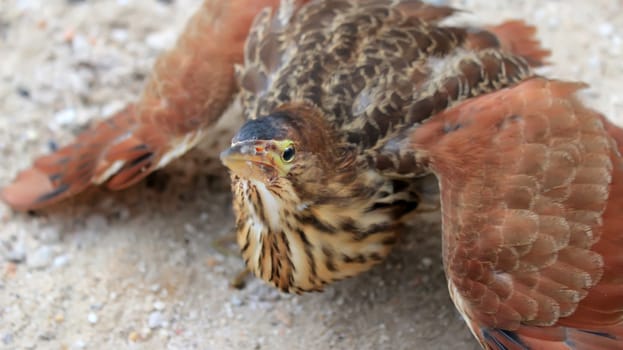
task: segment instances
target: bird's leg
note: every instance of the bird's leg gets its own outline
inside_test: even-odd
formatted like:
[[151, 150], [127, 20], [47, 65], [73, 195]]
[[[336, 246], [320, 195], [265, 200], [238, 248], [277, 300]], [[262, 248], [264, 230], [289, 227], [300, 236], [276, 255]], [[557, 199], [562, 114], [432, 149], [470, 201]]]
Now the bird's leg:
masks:
[[2, 190], [1, 198], [13, 208], [19, 210], [36, 209], [56, 202], [80, 192], [90, 185], [106, 183], [107, 187], [114, 190], [125, 188], [134, 184], [154, 170], [164, 166], [190, 149], [202, 138], [210, 137], [209, 131], [229, 105], [237, 90], [234, 75], [234, 65], [242, 62], [244, 43], [255, 14], [267, 6], [276, 7], [280, 0], [256, 0], [251, 2], [244, 0], [206, 0], [190, 20], [174, 47], [160, 56], [138, 101], [79, 135], [73, 143], [51, 154], [37, 158], [31, 168], [21, 172], [13, 182]]
[[233, 288], [238, 289], [242, 289], [246, 286], [246, 282], [248, 277], [252, 276], [251, 271], [247, 268], [245, 267], [236, 274], [235, 277], [230, 280], [230, 286]]
[[435, 176], [430, 174], [415, 182], [415, 190], [418, 196], [418, 205], [416, 213], [423, 213], [438, 212], [441, 208], [440, 196], [439, 187], [437, 180]]

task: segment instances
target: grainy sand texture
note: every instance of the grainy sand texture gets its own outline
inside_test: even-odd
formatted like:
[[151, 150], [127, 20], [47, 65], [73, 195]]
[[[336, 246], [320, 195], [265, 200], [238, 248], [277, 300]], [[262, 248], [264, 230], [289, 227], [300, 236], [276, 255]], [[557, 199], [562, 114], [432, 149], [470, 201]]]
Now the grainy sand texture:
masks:
[[[195, 151], [133, 188], [117, 193], [95, 190], [36, 215], [16, 213], [0, 203], [0, 349], [464, 349], [478, 349], [448, 297], [441, 261], [439, 217], [434, 214], [420, 220], [386, 261], [368, 273], [330, 286], [326, 292], [299, 296], [281, 294], [256, 279], [249, 279], [245, 288], [236, 291], [228, 283], [244, 266], [231, 239], [233, 220], [228, 181], [222, 168], [209, 172], [200, 152]], [[92, 121], [112, 112], [136, 98], [156, 56], [172, 44], [187, 18], [199, 4], [200, 0], [73, 0], [0, 0], [0, 186], [8, 184], [18, 171], [28, 166], [34, 156], [48, 152], [52, 146], [65, 143]], [[437, 1], [469, 10], [454, 20], [473, 24], [494, 23], [517, 17], [537, 26], [544, 46], [552, 50], [551, 66], [541, 70], [547, 76], [587, 82], [591, 87], [581, 93], [585, 101], [623, 125], [623, 0], [513, 1], [455, 0]]]

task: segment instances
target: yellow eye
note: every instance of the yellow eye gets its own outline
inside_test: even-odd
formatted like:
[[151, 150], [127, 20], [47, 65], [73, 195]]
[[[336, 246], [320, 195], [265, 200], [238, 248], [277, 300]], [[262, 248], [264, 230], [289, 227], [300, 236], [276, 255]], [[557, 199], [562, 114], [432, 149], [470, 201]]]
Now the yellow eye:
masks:
[[294, 159], [295, 155], [296, 152], [294, 147], [293, 146], [289, 146], [283, 151], [282, 158], [284, 162], [290, 162]]

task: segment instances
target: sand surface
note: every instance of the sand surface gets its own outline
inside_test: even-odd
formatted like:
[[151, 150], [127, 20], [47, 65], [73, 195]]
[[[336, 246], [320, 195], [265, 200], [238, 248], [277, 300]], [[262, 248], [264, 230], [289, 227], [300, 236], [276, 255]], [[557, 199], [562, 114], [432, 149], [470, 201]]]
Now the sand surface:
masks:
[[[474, 349], [478, 348], [449, 299], [441, 265], [439, 218], [433, 214], [417, 223], [417, 231], [407, 235], [387, 261], [370, 272], [330, 287], [323, 293], [295, 296], [282, 294], [252, 278], [242, 290], [231, 289], [229, 282], [244, 265], [229, 238], [233, 229], [228, 184], [222, 169], [211, 175], [200, 152], [195, 152], [129, 190], [117, 194], [97, 190], [36, 215], [19, 214], [0, 203], [0, 348], [5, 349], [365, 349]], [[8, 184], [18, 171], [28, 166], [32, 158], [68, 141], [87, 124], [135, 99], [156, 55], [171, 45], [186, 19], [198, 5], [200, 0], [120, 0], [114, 1], [0, 0], [0, 185]], [[520, 18], [537, 25], [543, 45], [553, 50], [552, 65], [542, 71], [549, 76], [584, 81], [592, 86], [582, 94], [586, 101], [623, 125], [623, 0], [511, 1], [462, 0], [448, 3], [468, 10], [457, 21], [475, 23], [496, 23], [507, 18]]]

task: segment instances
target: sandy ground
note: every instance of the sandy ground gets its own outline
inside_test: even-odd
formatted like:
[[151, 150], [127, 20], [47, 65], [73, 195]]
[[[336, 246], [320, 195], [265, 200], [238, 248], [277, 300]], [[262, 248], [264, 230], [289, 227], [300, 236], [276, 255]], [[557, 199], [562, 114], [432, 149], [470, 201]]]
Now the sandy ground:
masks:
[[[439, 217], [424, 218], [384, 264], [361, 276], [333, 285], [324, 293], [299, 296], [284, 295], [251, 278], [243, 290], [230, 289], [229, 282], [244, 265], [227, 238], [233, 229], [228, 184], [220, 170], [215, 177], [206, 171], [200, 152], [195, 152], [137, 186], [121, 193], [107, 193], [97, 190], [37, 215], [17, 214], [0, 203], [0, 349], [111, 349], [116, 348], [163, 349], [476, 349], [476, 345], [448, 298], [440, 257]], [[37, 155], [65, 142], [94, 119], [110, 113], [136, 97], [156, 55], [170, 45], [199, 0], [156, 1], [152, 0], [83, 1], [0, 0], [0, 185], [6, 184]], [[623, 0], [515, 1], [462, 0], [449, 3], [471, 11], [460, 16], [460, 22], [493, 23], [517, 16], [537, 25], [544, 45], [553, 50], [552, 65], [543, 71], [550, 76], [589, 82], [592, 87], [583, 93], [586, 101], [622, 124], [623, 118]]]

